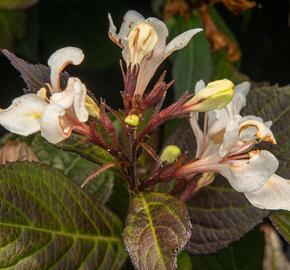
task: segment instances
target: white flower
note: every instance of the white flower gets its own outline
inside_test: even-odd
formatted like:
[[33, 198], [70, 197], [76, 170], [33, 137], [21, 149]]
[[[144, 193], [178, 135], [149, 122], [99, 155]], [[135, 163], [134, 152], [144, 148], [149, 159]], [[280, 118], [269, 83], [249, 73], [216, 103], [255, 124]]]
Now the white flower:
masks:
[[69, 78], [66, 87], [62, 92], [60, 78], [61, 73], [66, 66], [71, 63], [76, 64], [80, 64], [84, 57], [83, 53], [80, 49], [72, 47], [66, 47], [57, 51], [49, 58], [48, 63], [51, 69], [51, 84], [46, 84], [50, 93], [47, 95], [45, 88], [40, 89], [37, 94], [26, 94], [13, 100], [12, 104], [8, 109], [0, 111], [0, 124], [4, 126], [8, 131], [25, 136], [41, 131], [41, 135], [51, 143], [57, 143], [68, 137], [73, 129], [79, 129], [83, 128], [83, 122], [86, 122], [88, 118], [88, 112], [85, 106], [86, 95], [87, 91], [85, 85], [77, 78]]
[[166, 58], [174, 51], [184, 48], [195, 34], [203, 30], [199, 28], [192, 29], [185, 32], [175, 38], [166, 45], [166, 39], [168, 35], [168, 30], [164, 22], [156, 18], [152, 17], [146, 19], [136, 11], [130, 10], [125, 15], [120, 29], [118, 33], [110, 14], [108, 15], [110, 24], [109, 31], [109, 36], [113, 42], [122, 48], [122, 54], [127, 66], [138, 64], [140, 67], [135, 94], [141, 98], [150, 80], [159, 66], [163, 61]]
[[[239, 113], [246, 103], [246, 97], [251, 85], [247, 82], [237, 86], [232, 100], [224, 109], [211, 111], [205, 117], [205, 127], [202, 131], [197, 122], [198, 114], [192, 115], [191, 122], [192, 128], [197, 140], [197, 150], [196, 157], [198, 160], [187, 164], [177, 171], [177, 175], [187, 174], [193, 174], [201, 172], [217, 172], [223, 175], [229, 182], [234, 189], [245, 194], [248, 200], [256, 207], [264, 209], [279, 209], [290, 210], [290, 180], [285, 179], [275, 174], [278, 167], [279, 163], [275, 156], [268, 151], [264, 150], [252, 150], [257, 143], [264, 141], [276, 144], [276, 141], [270, 127], [272, 122], [265, 122], [260, 118], [252, 115], [242, 117]], [[203, 82], [197, 83], [197, 91], [204, 87]]]

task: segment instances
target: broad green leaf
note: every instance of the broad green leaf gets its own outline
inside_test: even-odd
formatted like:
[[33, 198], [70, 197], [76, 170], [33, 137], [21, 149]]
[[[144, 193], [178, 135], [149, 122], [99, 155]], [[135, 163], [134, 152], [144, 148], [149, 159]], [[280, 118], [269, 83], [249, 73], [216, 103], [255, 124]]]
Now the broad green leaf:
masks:
[[[185, 91], [189, 91], [193, 92], [195, 88], [195, 83], [199, 80], [203, 79], [206, 83], [209, 81], [212, 75], [212, 62], [210, 48], [209, 44], [205, 35], [205, 32], [203, 31], [194, 36], [187, 46], [181, 50], [175, 53], [171, 58], [173, 65], [173, 76], [175, 80], [175, 99], [179, 98]], [[201, 16], [195, 11], [192, 16], [188, 22], [187, 22], [182, 18], [175, 19], [173, 22], [170, 22], [170, 31], [177, 33], [181, 33], [189, 29], [199, 27], [203, 27]]]
[[[66, 175], [72, 179], [76, 184], [80, 186], [84, 181], [87, 176], [94, 170], [98, 168], [98, 165], [83, 158], [77, 154], [71, 152], [67, 152], [57, 148], [53, 145], [49, 143], [38, 134], [29, 137], [25, 140], [29, 145], [38, 158], [41, 163], [49, 165], [62, 171]], [[84, 187], [84, 190], [93, 196], [93, 198], [102, 203], [106, 203], [111, 195], [114, 184], [115, 175], [111, 171], [105, 172], [94, 179]]]
[[5, 48], [12, 48], [16, 40], [21, 38], [23, 35], [25, 31], [25, 15], [23, 11], [12, 11], [0, 10], [0, 49]]
[[0, 168], [1, 200], [0, 221], [0, 268], [40, 270], [51, 268], [56, 269], [119, 269], [125, 260], [126, 256], [119, 237], [122, 228], [122, 224], [117, 217], [104, 207], [93, 202], [80, 188], [75, 185], [65, 176], [57, 170], [37, 163], [14, 163]]
[[289, 244], [290, 242], [290, 212], [288, 211], [274, 211], [270, 216], [270, 218], [273, 224], [277, 230], [284, 238]]
[[66, 151], [70, 151], [76, 153], [80, 155], [84, 158], [90, 161], [100, 165], [107, 163], [115, 162], [116, 160], [111, 154], [102, 148], [89, 142], [85, 141], [83, 137], [80, 135], [76, 134], [72, 134], [69, 138], [57, 144], [56, 147], [58, 147]]
[[242, 238], [241, 240], [231, 245], [231, 246], [216, 253], [207, 255], [193, 256], [191, 258], [193, 266], [193, 269], [204, 270], [256, 270], [262, 270], [263, 257], [264, 253], [264, 241], [263, 234], [257, 230], [253, 230]]
[[29, 7], [37, 3], [39, 1], [37, 0], [1, 0], [0, 3], [0, 9], [14, 10], [15, 9], [24, 9]]
[[189, 213], [192, 225], [192, 233], [190, 241], [187, 246], [187, 250], [192, 254], [203, 254], [212, 253], [229, 245], [233, 242], [239, 239], [263, 220], [269, 213], [268, 211], [263, 211], [251, 205], [243, 194], [236, 191], [229, 185], [228, 181], [220, 177], [216, 177], [215, 181], [210, 185], [200, 190], [188, 203]]
[[177, 259], [177, 255], [184, 247], [190, 236], [190, 224], [186, 207], [182, 202], [169, 195], [164, 193], [148, 192], [138, 192], [132, 200], [123, 235], [124, 241], [132, 261], [135, 267], [140, 270], [145, 269], [167, 270], [176, 269]]

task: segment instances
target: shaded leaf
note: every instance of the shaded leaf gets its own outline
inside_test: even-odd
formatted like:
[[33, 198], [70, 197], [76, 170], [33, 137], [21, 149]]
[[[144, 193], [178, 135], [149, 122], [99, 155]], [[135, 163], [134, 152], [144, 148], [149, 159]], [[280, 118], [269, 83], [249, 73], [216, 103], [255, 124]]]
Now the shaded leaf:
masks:
[[[40, 64], [31, 64], [22, 59], [18, 57], [14, 54], [5, 49], [1, 51], [10, 61], [13, 66], [20, 72], [22, 78], [26, 84], [27, 88], [28, 89], [24, 89], [25, 94], [26, 93], [35, 93], [41, 88], [45, 86], [45, 83], [50, 83], [50, 68], [47, 66]], [[66, 71], [61, 74], [61, 82], [62, 86], [65, 86], [67, 81], [69, 77], [69, 75]]]
[[25, 31], [25, 16], [24, 12], [20, 11], [12, 11], [0, 10], [0, 37], [1, 35], [0, 44], [0, 48], [12, 48], [16, 40], [21, 38], [23, 35]]
[[241, 240], [231, 245], [231, 246], [216, 253], [207, 255], [193, 256], [191, 258], [193, 266], [193, 269], [204, 270], [244, 270], [262, 270], [262, 266], [264, 251], [264, 245], [263, 234], [257, 230], [253, 230], [242, 238]]
[[[207, 83], [211, 77], [212, 73], [212, 62], [210, 48], [204, 32], [200, 32], [195, 36], [193, 38], [185, 48], [173, 54], [171, 58], [173, 65], [173, 77], [175, 78], [175, 82], [174, 86], [175, 90], [175, 99], [179, 98], [185, 91], [189, 91], [193, 92], [195, 88], [195, 84], [198, 80], [202, 79]], [[195, 11], [192, 16], [188, 22], [187, 22], [181, 17], [171, 22], [169, 26], [170, 30], [174, 33], [181, 33], [191, 28], [203, 27], [201, 16]]]
[[115, 213], [117, 214], [120, 219], [124, 222], [125, 222], [129, 207], [129, 203], [130, 197], [128, 183], [121, 178], [114, 174], [114, 181], [112, 190], [109, 198], [107, 204], [110, 209]]
[[42, 87], [47, 83], [50, 82], [50, 71], [49, 67], [41, 64], [30, 64], [7, 50], [2, 50], [2, 53], [9, 59], [11, 63], [20, 73], [22, 78], [25, 82], [28, 88], [23, 90], [26, 92], [35, 93]]
[[267, 216], [270, 212], [261, 210], [252, 206], [243, 194], [236, 191], [229, 185], [228, 181], [219, 176], [218, 176], [212, 184], [200, 190], [188, 203], [189, 214], [192, 225], [192, 233], [190, 241], [187, 245], [187, 249], [192, 254], [201, 254], [212, 253], [229, 245], [240, 238], [258, 224], [262, 222], [263, 218]]
[[0, 3], [0, 9], [14, 10], [15, 9], [24, 9], [29, 7], [37, 3], [39, 1], [37, 0], [1, 0]]
[[141, 269], [160, 270], [164, 269], [168, 270], [172, 269], [176, 269], [177, 258], [176, 257], [180, 250], [184, 247], [190, 236], [190, 224], [186, 207], [182, 202], [169, 195], [163, 193], [149, 192], [138, 192], [132, 200], [123, 235], [125, 244], [133, 263], [137, 269]]
[[86, 194], [59, 171], [36, 163], [14, 163], [0, 168], [1, 189], [0, 232], [1, 237], [0, 260], [0, 267], [4, 268], [40, 270], [49, 268], [58, 269], [119, 269], [126, 258], [119, 236], [122, 226], [117, 217], [104, 207], [93, 202]]
[[89, 142], [85, 141], [81, 135], [76, 134], [72, 134], [69, 138], [57, 144], [56, 147], [57, 147], [66, 151], [70, 151], [76, 153], [80, 155], [84, 158], [97, 164], [102, 165], [102, 164], [115, 162], [116, 160], [111, 154], [102, 148]]
[[[26, 138], [26, 141], [30, 146], [36, 155], [41, 163], [46, 164], [58, 169], [73, 180], [76, 184], [80, 186], [89, 173], [98, 168], [98, 165], [85, 159], [74, 153], [64, 151], [55, 147], [55, 146], [49, 143], [38, 134]], [[107, 202], [111, 194], [114, 185], [114, 181], [115, 175], [111, 172], [106, 172], [92, 180], [88, 185], [84, 187], [85, 191], [92, 195], [95, 200], [103, 203], [103, 204]]]

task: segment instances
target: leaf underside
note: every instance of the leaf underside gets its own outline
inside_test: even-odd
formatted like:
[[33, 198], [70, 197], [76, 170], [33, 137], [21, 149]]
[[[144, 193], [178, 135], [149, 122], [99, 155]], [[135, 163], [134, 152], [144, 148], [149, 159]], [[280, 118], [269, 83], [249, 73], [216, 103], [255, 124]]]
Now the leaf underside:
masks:
[[122, 226], [118, 218], [103, 206], [94, 204], [86, 194], [66, 177], [57, 170], [35, 163], [14, 163], [0, 168], [1, 199], [0, 216], [0, 269], [26, 269], [33, 270], [54, 269], [67, 270], [76, 269], [119, 269], [126, 258], [119, 236]]
[[190, 236], [190, 224], [186, 207], [182, 202], [167, 194], [154, 192], [140, 192], [133, 198], [127, 219], [126, 226], [123, 235], [124, 241], [132, 261], [135, 267], [140, 270], [165, 270], [176, 269], [176, 257], [180, 250], [184, 247]]

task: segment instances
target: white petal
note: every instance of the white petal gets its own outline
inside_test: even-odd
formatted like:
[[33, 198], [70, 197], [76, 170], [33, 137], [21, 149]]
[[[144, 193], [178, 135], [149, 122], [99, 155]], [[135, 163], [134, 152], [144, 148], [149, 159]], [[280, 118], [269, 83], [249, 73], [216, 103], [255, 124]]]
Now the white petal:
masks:
[[[239, 141], [239, 121], [241, 118], [241, 116], [240, 115], [236, 115], [228, 122], [226, 128], [223, 139], [223, 142], [220, 148], [219, 153], [222, 157], [230, 153], [234, 145], [237, 145]], [[214, 141], [214, 137], [210, 138]]]
[[116, 34], [117, 29], [115, 25], [114, 24], [113, 20], [110, 13], [108, 13], [109, 24], [109, 28], [108, 33], [109, 36], [112, 41], [119, 46], [121, 46], [120, 41], [120, 39], [117, 33]]
[[236, 86], [235, 87], [235, 92], [232, 100], [226, 107], [226, 108], [228, 111], [230, 116], [232, 116], [236, 114], [240, 114], [241, 109], [245, 107], [246, 103], [246, 97], [250, 89], [251, 85], [249, 82], [244, 82]]
[[88, 120], [89, 114], [87, 110], [85, 105], [87, 92], [86, 87], [84, 84], [82, 84], [80, 80], [77, 80], [74, 86], [74, 94], [75, 92], [74, 101], [74, 110], [77, 117], [80, 122], [85, 122]]
[[204, 88], [205, 88], [205, 82], [202, 80], [200, 80], [196, 82], [195, 87], [195, 93], [196, 93]]
[[86, 108], [85, 104], [87, 91], [85, 85], [77, 78], [71, 77], [68, 81], [67, 86], [65, 90], [61, 92], [53, 94], [50, 100], [51, 104], [57, 104], [63, 108], [66, 109], [73, 107], [76, 115], [79, 121], [83, 122], [87, 122], [89, 114]]
[[234, 189], [240, 192], [253, 192], [259, 190], [273, 174], [274, 174], [278, 167], [279, 163], [275, 156], [268, 151], [262, 150], [257, 154], [252, 157], [248, 160], [240, 160], [233, 163], [226, 167], [223, 167], [220, 173], [225, 177], [226, 177]]
[[290, 211], [290, 180], [285, 179], [275, 174], [274, 174], [260, 189], [254, 192], [249, 193], [245, 193], [245, 195], [252, 205], [253, 204], [256, 208], [276, 210], [280, 209]]
[[74, 97], [75, 95], [74, 90], [75, 78], [70, 77], [67, 83], [66, 89], [64, 91], [53, 94], [50, 99], [50, 103], [53, 104], [57, 104], [62, 107], [62, 108], [67, 109], [73, 105]]
[[65, 67], [69, 64], [78, 65], [83, 61], [84, 57], [84, 55], [81, 49], [74, 47], [67, 47], [60, 49], [53, 53], [50, 57], [48, 61], [48, 65], [50, 66], [51, 70], [50, 78], [53, 89], [56, 92], [61, 90], [60, 85], [60, 74]]
[[113, 22], [112, 18], [110, 14], [108, 14], [109, 24], [109, 36], [113, 42], [122, 47], [126, 47], [126, 39], [130, 31], [134, 26], [137, 23], [143, 20], [144, 20], [144, 18], [141, 14], [136, 11], [132, 10], [130, 10], [123, 16], [123, 21], [118, 34], [115, 32], [117, 31], [116, 27]]
[[167, 57], [173, 52], [177, 50], [179, 50], [185, 47], [190, 41], [194, 35], [204, 30], [200, 28], [194, 28], [196, 29], [192, 29], [185, 32], [176, 37], [172, 40], [169, 43], [166, 47], [165, 58]]
[[150, 17], [145, 21], [152, 25], [157, 33], [158, 37], [158, 41], [154, 50], [152, 54], [149, 58], [144, 58], [141, 64], [135, 92], [134, 94], [135, 96], [139, 95], [141, 97], [145, 91], [148, 84], [154, 75], [157, 69], [162, 62], [165, 58], [166, 39], [168, 35], [168, 30], [165, 24], [160, 20], [154, 17]]
[[204, 135], [202, 131], [199, 126], [198, 121], [198, 113], [191, 113], [190, 116], [190, 124], [196, 140], [196, 157], [199, 158], [201, 157], [203, 145], [204, 143]]
[[276, 141], [272, 132], [270, 129], [263, 121], [259, 120], [248, 120], [244, 121], [245, 118], [243, 118], [240, 125], [239, 130], [240, 128], [240, 135], [241, 139], [245, 136], [248, 140], [252, 139], [256, 139], [256, 138], [262, 141], [272, 142], [270, 143], [276, 144]]
[[10, 131], [10, 132], [25, 136], [32, 134], [40, 130], [40, 119], [42, 116], [44, 110], [47, 105], [47, 103], [35, 94], [27, 94], [15, 99], [14, 99], [10, 107], [0, 112], [0, 124]]
[[60, 117], [65, 115], [65, 109], [57, 104], [49, 104], [44, 111], [43, 114], [40, 125], [41, 125], [41, 135], [49, 142], [54, 144], [59, 142], [65, 139], [69, 136], [70, 132], [65, 133], [62, 128], [60, 122]]

